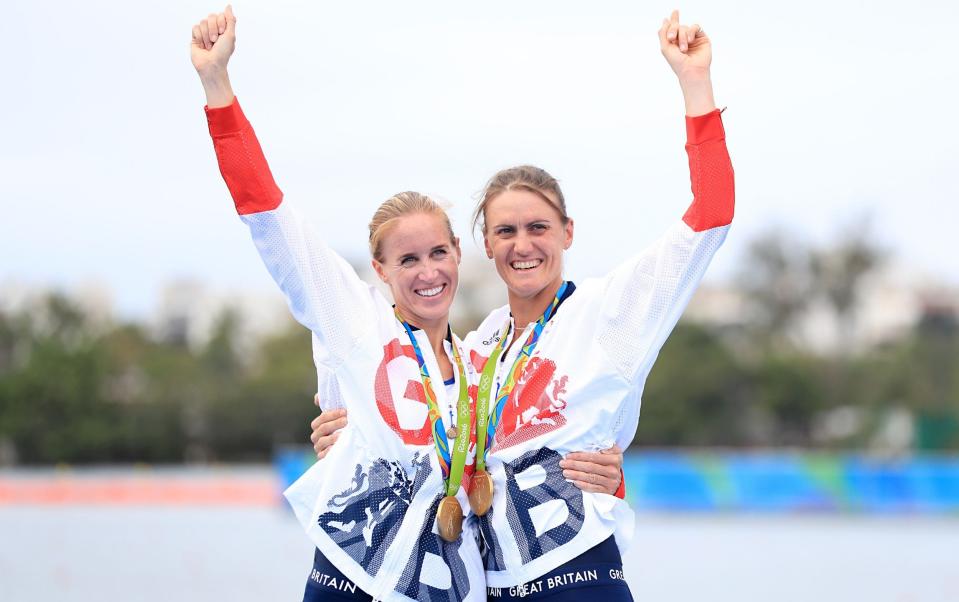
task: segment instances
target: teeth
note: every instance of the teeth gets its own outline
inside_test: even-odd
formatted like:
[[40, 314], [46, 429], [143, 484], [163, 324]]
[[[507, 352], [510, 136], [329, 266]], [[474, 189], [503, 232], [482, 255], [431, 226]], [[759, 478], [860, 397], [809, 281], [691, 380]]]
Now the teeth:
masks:
[[414, 291], [419, 295], [423, 297], [432, 297], [438, 295], [444, 289], [445, 285], [442, 285], [437, 287], [429, 289], [422, 289]]
[[518, 261], [511, 264], [514, 269], [530, 269], [538, 266], [543, 261], [536, 259], [538, 260], [522, 261]]

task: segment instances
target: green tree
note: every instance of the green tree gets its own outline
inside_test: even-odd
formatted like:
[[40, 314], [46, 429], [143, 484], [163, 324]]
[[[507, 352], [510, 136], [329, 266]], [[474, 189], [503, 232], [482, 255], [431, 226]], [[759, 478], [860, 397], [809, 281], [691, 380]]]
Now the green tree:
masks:
[[744, 419], [747, 408], [746, 391], [746, 374], [717, 334], [702, 326], [688, 323], [680, 323], [665, 344], [647, 381], [643, 397], [640, 428], [637, 433], [636, 444], [643, 446], [734, 446], [749, 443], [749, 434]]
[[276, 446], [290, 444], [303, 445], [309, 443], [309, 424], [319, 411], [313, 403], [313, 396], [316, 390], [316, 372], [312, 359], [310, 333], [297, 324], [286, 331], [263, 341], [245, 379], [227, 394], [214, 398], [210, 416], [211, 442], [221, 460], [268, 460]]

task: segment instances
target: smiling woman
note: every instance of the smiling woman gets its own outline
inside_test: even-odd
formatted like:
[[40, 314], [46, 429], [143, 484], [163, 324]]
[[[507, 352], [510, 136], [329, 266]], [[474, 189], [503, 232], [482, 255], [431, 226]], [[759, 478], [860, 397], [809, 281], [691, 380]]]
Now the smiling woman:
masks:
[[[374, 269], [380, 279], [389, 286], [398, 313], [426, 331], [439, 331], [438, 341], [443, 341], [448, 325], [449, 310], [458, 284], [458, 267], [461, 257], [459, 241], [453, 234], [448, 216], [436, 203], [424, 195], [414, 192], [405, 192], [394, 196], [379, 208], [370, 223], [370, 245]], [[445, 380], [452, 376], [452, 367], [440, 361]]]
[[[304, 225], [275, 184], [255, 134], [233, 94], [226, 67], [235, 46], [235, 19], [230, 8], [201, 21], [193, 29], [192, 58], [208, 98], [207, 115], [221, 173], [270, 273], [287, 298], [293, 315], [312, 331], [319, 390], [323, 394], [325, 407], [350, 407], [355, 417], [343, 435], [348, 441], [330, 458], [313, 466], [286, 494], [317, 548], [303, 599], [330, 599], [347, 593], [329, 583], [349, 583], [349, 598], [399, 600], [433, 597], [462, 600], [484, 600], [483, 570], [472, 526], [461, 536], [466, 493], [462, 485], [469, 441], [473, 435], [470, 391], [475, 389], [475, 374], [447, 320], [458, 281], [459, 246], [444, 211], [427, 196], [413, 192], [399, 193], [380, 205], [370, 224], [369, 238], [375, 271], [390, 288], [395, 306], [358, 278], [355, 272]], [[433, 378], [441, 379], [447, 386], [433, 386]]]
[[[358, 277], [349, 265], [309, 230], [276, 185], [253, 129], [235, 98], [226, 68], [235, 46], [235, 18], [229, 6], [224, 13], [211, 15], [194, 26], [191, 56], [206, 93], [208, 125], [223, 178], [269, 272], [286, 297], [294, 317], [312, 331], [319, 393], [324, 409], [350, 408], [352, 420], [343, 431], [343, 441], [327, 458], [311, 467], [285, 494], [317, 549], [303, 598], [307, 600], [332, 599], [346, 595], [357, 600], [485, 600], [486, 594], [475, 520], [464, 521], [478, 432], [474, 409], [478, 377], [460, 339], [449, 329], [449, 311], [457, 289], [460, 249], [445, 212], [430, 197], [414, 192], [398, 193], [379, 206], [368, 228], [373, 267], [393, 296], [392, 304]], [[618, 475], [622, 457], [613, 453], [601, 469]], [[329, 583], [349, 583], [346, 591]]]
[[474, 215], [474, 225], [480, 225], [485, 234], [484, 241], [487, 256], [494, 261], [498, 273], [508, 288], [514, 320], [524, 328], [540, 314], [562, 282], [563, 252], [571, 246], [573, 238], [573, 221], [566, 213], [565, 200], [556, 180], [544, 170], [531, 166], [519, 166], [500, 171], [490, 179]]
[[642, 389], [658, 353], [725, 238], [733, 217], [734, 183], [720, 112], [715, 107], [710, 76], [711, 42], [698, 25], [682, 25], [676, 10], [659, 28], [661, 51], [678, 78], [685, 102], [688, 158], [693, 199], [685, 213], [659, 240], [603, 277], [575, 284], [563, 279], [563, 255], [573, 242], [574, 227], [557, 181], [542, 169], [525, 165], [504, 170], [491, 177], [474, 215], [474, 224], [482, 227], [486, 252], [508, 290], [509, 305], [493, 310], [478, 328], [464, 338], [476, 370], [482, 372], [476, 402], [478, 436], [473, 489], [470, 500], [482, 533], [487, 584], [492, 598], [530, 598], [561, 602], [589, 597], [610, 602], [632, 600], [622, 574], [621, 553], [632, 536], [633, 516], [627, 504], [594, 488], [575, 488], [577, 449], [604, 449], [614, 444], [626, 448], [637, 429]]
[[[489, 428], [478, 444], [477, 472], [488, 467], [494, 496], [492, 510], [479, 518], [486, 545], [487, 585], [510, 588], [508, 597], [547, 597], [552, 602], [586, 596], [611, 601], [632, 599], [622, 575], [621, 553], [632, 536], [632, 512], [623, 502], [566, 487], [563, 455], [571, 449], [628, 446], [637, 428], [642, 389], [658, 353], [725, 237], [733, 217], [734, 195], [733, 174], [719, 110], [715, 107], [710, 76], [711, 42], [699, 25], [682, 25], [675, 10], [659, 29], [661, 51], [678, 78], [686, 106], [687, 145], [693, 201], [681, 219], [656, 242], [603, 277], [575, 284], [563, 279], [563, 254], [573, 244], [573, 221], [567, 216], [565, 199], [555, 179], [542, 169], [524, 166], [503, 170], [491, 178], [473, 219], [482, 227], [486, 252], [508, 290], [509, 304], [492, 312], [465, 341], [484, 383], [477, 400], [477, 413], [488, 416]], [[540, 591], [542, 582], [553, 592]], [[564, 578], [576, 574], [574, 584]]]

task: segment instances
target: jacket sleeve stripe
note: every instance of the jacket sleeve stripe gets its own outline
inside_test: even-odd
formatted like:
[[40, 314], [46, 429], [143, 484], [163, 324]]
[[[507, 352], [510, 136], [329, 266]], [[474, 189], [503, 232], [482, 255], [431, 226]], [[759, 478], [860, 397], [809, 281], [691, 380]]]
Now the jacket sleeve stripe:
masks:
[[205, 107], [209, 128], [221, 173], [233, 197], [237, 212], [242, 216], [274, 209], [280, 205], [283, 195], [274, 180], [259, 142], [238, 101], [234, 99], [233, 103], [226, 107], [212, 109]]
[[693, 200], [683, 218], [684, 222], [697, 233], [730, 224], [734, 213], [734, 174], [725, 143], [725, 135], [719, 109], [705, 115], [686, 118], [687, 140], [686, 149], [688, 156]]

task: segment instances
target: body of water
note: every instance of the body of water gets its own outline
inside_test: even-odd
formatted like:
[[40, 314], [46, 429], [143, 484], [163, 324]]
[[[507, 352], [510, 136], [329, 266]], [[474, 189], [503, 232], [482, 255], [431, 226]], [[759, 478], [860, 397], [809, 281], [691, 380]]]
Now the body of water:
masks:
[[[312, 547], [291, 514], [279, 507], [59, 507], [0, 507], [0, 600], [7, 602], [140, 600], [145, 601], [230, 601], [299, 600], [312, 560]], [[784, 601], [954, 602], [959, 599], [959, 520], [922, 518], [674, 515], [640, 515], [633, 547], [625, 557], [625, 573], [637, 601]]]
[[[98, 602], [116, 600], [199, 602], [212, 600], [249, 601], [299, 600], [312, 562], [312, 548], [292, 514], [277, 502], [263, 502], [262, 488], [271, 486], [271, 471], [243, 471], [237, 482], [172, 472], [163, 488], [148, 477], [137, 482], [149, 483], [146, 490], [124, 483], [110, 486], [106, 473], [68, 491], [50, 487], [48, 475], [18, 477], [18, 492], [7, 489], [7, 501], [0, 503], [0, 602]], [[853, 515], [849, 514], [639, 514], [633, 547], [624, 558], [625, 573], [637, 602], [725, 601], [952, 602], [959, 600], [959, 517]], [[222, 496], [248, 495], [246, 504], [221, 503]], [[151, 502], [143, 491], [168, 491]], [[114, 501], [128, 495], [128, 503], [102, 503], [108, 493]], [[179, 493], [169, 495], [170, 482]]]

